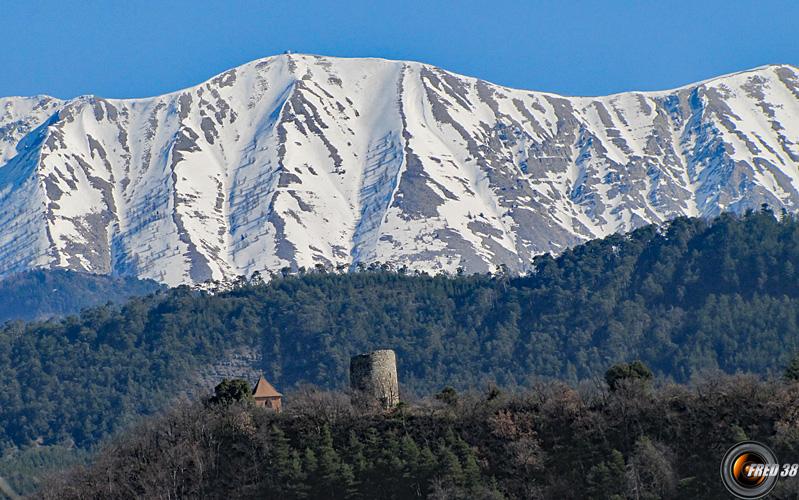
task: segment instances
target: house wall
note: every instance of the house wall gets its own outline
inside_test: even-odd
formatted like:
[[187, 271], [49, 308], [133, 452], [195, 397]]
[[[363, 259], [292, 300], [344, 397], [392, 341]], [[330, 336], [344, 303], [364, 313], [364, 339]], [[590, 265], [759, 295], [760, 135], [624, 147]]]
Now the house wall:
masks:
[[269, 397], [265, 398], [255, 398], [255, 402], [256, 406], [260, 407], [269, 408], [279, 411], [282, 409], [282, 402], [280, 397]]

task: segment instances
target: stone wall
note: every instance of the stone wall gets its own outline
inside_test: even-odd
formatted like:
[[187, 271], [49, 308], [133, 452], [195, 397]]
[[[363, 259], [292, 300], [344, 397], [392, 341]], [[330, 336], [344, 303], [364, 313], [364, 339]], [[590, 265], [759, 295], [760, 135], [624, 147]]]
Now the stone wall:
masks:
[[364, 405], [376, 402], [384, 409], [389, 409], [399, 403], [399, 391], [395, 352], [391, 350], [378, 350], [373, 352], [352, 357], [350, 364], [350, 383], [354, 394]]

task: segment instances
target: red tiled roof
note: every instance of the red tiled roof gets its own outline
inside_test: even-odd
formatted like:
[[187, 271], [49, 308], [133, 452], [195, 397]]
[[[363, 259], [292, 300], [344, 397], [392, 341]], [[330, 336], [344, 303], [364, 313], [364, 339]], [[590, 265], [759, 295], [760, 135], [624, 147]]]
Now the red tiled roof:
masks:
[[261, 375], [253, 391], [253, 397], [257, 398], [270, 397], [281, 397], [282, 395], [265, 379], [263, 375]]

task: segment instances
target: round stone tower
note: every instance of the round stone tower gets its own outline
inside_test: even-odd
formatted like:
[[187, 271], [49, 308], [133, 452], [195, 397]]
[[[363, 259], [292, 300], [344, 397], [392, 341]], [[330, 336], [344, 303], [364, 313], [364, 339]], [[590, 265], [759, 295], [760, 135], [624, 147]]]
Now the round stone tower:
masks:
[[350, 366], [350, 383], [356, 397], [363, 404], [372, 404], [376, 402], [384, 409], [390, 409], [399, 403], [399, 391], [395, 351], [387, 349], [351, 357]]

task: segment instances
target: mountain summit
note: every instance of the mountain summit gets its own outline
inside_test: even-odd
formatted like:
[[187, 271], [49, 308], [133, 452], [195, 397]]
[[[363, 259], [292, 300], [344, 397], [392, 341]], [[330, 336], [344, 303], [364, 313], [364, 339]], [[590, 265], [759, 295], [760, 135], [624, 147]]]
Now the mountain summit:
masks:
[[586, 240], [683, 215], [706, 216], [758, 207], [763, 203], [793, 211], [799, 207], [799, 70], [791, 66], [766, 66], [663, 92], [632, 92], [603, 97], [569, 97], [507, 88], [419, 63], [288, 54], [264, 59], [227, 71], [198, 86], [159, 97], [124, 100], [86, 96], [64, 101], [44, 96], [0, 98], [0, 275], [43, 266], [151, 278], [174, 285], [290, 267], [386, 262], [415, 269], [485, 271], [502, 264], [515, 271], [527, 270], [534, 254], [561, 250]]

